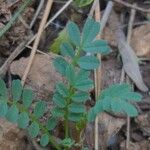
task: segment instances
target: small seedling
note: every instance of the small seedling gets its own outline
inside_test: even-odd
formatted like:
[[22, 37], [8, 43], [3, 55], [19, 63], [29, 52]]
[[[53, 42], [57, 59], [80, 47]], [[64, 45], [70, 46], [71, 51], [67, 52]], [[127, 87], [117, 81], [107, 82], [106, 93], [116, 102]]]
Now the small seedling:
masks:
[[[95, 54], [99, 53], [103, 55], [104, 54], [108, 54], [110, 49], [107, 42], [104, 40], [96, 40], [96, 37], [99, 32], [100, 28], [100, 24], [92, 19], [88, 18], [83, 28], [83, 32], [81, 33], [77, 25], [73, 22], [69, 22], [67, 26], [67, 32], [70, 42], [63, 43], [60, 48], [61, 54], [68, 58], [66, 59], [61, 56], [56, 58], [54, 61], [54, 65], [56, 69], [61, 75], [65, 77], [66, 82], [61, 82], [57, 83], [55, 92], [53, 97], [54, 107], [50, 110], [51, 114], [50, 118], [44, 123], [40, 121], [46, 111], [46, 102], [42, 101], [38, 101], [32, 111], [28, 111], [30, 107], [33, 102], [33, 94], [32, 90], [27, 89], [23, 89], [19, 80], [14, 80], [12, 83], [11, 93], [11, 97], [8, 97], [7, 89], [5, 84], [3, 80], [0, 80], [0, 116], [6, 118], [13, 123], [17, 123], [20, 128], [27, 129], [31, 137], [34, 138], [38, 136], [40, 137], [40, 143], [43, 147], [51, 143], [56, 149], [60, 150], [63, 149], [67, 150], [73, 147], [77, 147], [83, 149], [83, 142], [82, 135], [87, 123], [94, 121], [97, 115], [102, 112], [106, 111], [112, 113], [126, 113], [129, 117], [134, 117], [138, 115], [137, 109], [129, 101], [141, 101], [141, 95], [135, 92], [132, 92], [131, 87], [127, 84], [118, 84], [112, 85], [106, 89], [102, 91], [97, 100], [95, 106], [88, 110], [85, 105], [86, 101], [90, 100], [90, 92], [94, 87], [93, 81], [90, 77], [91, 72], [99, 67], [101, 62], [97, 58]], [[52, 135], [52, 131], [57, 125], [60, 120], [64, 123], [64, 138], [58, 141]], [[77, 137], [75, 140], [71, 133], [70, 122], [74, 126], [77, 132]], [[92, 55], [87, 55], [88, 52]]]

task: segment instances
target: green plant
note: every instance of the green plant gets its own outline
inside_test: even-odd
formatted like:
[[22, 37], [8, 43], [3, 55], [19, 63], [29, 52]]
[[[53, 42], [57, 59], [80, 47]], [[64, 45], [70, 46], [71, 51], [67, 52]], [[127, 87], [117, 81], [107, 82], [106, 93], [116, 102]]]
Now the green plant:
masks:
[[[46, 146], [50, 141], [56, 149], [63, 149], [67, 150], [73, 147], [83, 148], [83, 143], [82, 134], [88, 122], [94, 121], [95, 117], [101, 112], [107, 111], [113, 113], [125, 113], [132, 117], [139, 115], [136, 109], [129, 101], [141, 101], [141, 95], [135, 92], [132, 92], [130, 86], [124, 83], [122, 84], [117, 84], [113, 85], [106, 89], [102, 91], [94, 107], [88, 110], [85, 104], [87, 100], [90, 100], [90, 90], [94, 88], [93, 81], [90, 77], [91, 71], [98, 68], [100, 64], [100, 62], [95, 55], [97, 53], [105, 54], [109, 53], [109, 47], [106, 41], [102, 40], [96, 40], [96, 37], [99, 32], [100, 24], [96, 22], [92, 19], [88, 18], [83, 28], [83, 32], [81, 34], [77, 25], [73, 22], [69, 22], [67, 26], [67, 31], [70, 42], [64, 43], [60, 46], [61, 54], [67, 57], [67, 59], [61, 56], [56, 58], [54, 61], [54, 65], [56, 69], [60, 74], [66, 78], [66, 83], [61, 82], [57, 83], [55, 92], [53, 98], [54, 106], [51, 112], [51, 116], [46, 123], [40, 122], [40, 118], [44, 115], [46, 108], [46, 103], [42, 101], [38, 101], [31, 112], [29, 108], [33, 102], [33, 92], [28, 89], [23, 89], [19, 80], [13, 80], [11, 91], [12, 95], [9, 99], [7, 92], [6, 86], [4, 82], [0, 79], [0, 116], [5, 117], [10, 121], [14, 123], [18, 123], [19, 127], [23, 128], [27, 128], [29, 133], [33, 138], [37, 136], [41, 137], [40, 142], [42, 146]], [[52, 135], [51, 131], [55, 128], [57, 124], [60, 119], [64, 124], [64, 138], [58, 142]], [[70, 128], [70, 122], [76, 131], [76, 138], [72, 134], [72, 128]], [[87, 55], [87, 53], [91, 53], [91, 55]]]

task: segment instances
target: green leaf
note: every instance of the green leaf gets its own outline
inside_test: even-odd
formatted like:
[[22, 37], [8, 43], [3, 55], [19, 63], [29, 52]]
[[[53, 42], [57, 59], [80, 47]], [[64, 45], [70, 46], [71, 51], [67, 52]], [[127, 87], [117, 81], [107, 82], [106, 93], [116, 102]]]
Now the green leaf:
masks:
[[[0, 101], [2, 99], [7, 101], [8, 99], [7, 90], [6, 85], [4, 81], [0, 79]], [[1, 99], [1, 97], [2, 97], [2, 98]]]
[[89, 93], [80, 91], [81, 92], [77, 92], [73, 95], [72, 99], [74, 102], [78, 102], [78, 103], [82, 102], [86, 102], [89, 98], [90, 100], [90, 96]]
[[83, 114], [77, 113], [69, 113], [68, 117], [70, 121], [77, 122], [78, 122], [83, 118]]
[[108, 97], [114, 98], [118, 98], [118, 97], [122, 99], [126, 99], [126, 95], [127, 97], [126, 93], [129, 93], [131, 89], [131, 88], [128, 84], [124, 83], [122, 84], [115, 84], [110, 86], [106, 89], [101, 92], [100, 99], [102, 99], [107, 96]]
[[80, 46], [81, 37], [80, 36], [80, 32], [78, 26], [73, 22], [69, 22], [67, 25], [67, 29], [69, 37], [73, 43], [74, 44], [78, 47], [79, 46]]
[[80, 80], [87, 79], [90, 75], [90, 71], [84, 70], [85, 69], [80, 69], [76, 76], [76, 80]]
[[49, 49], [51, 53], [52, 52], [53, 52], [58, 54], [60, 51], [60, 46], [65, 42], [70, 42], [69, 39], [66, 29], [65, 27], [64, 29], [60, 31], [57, 38], [55, 38], [51, 45]]
[[38, 137], [37, 136], [40, 130], [39, 124], [37, 122], [33, 122], [29, 127], [28, 130], [29, 134], [31, 137], [32, 138]]
[[23, 88], [21, 84], [21, 81], [19, 80], [13, 80], [12, 85], [12, 96], [14, 101], [19, 101], [21, 97]]
[[49, 118], [46, 124], [46, 126], [48, 130], [52, 130], [56, 127], [57, 123], [57, 119], [55, 117], [51, 117], [50, 120]]
[[80, 80], [76, 81], [75, 88], [79, 89], [77, 90], [85, 91], [93, 89], [94, 85], [93, 86], [93, 81], [90, 79], [86, 79], [84, 80]]
[[44, 136], [43, 134], [40, 140], [40, 145], [44, 147], [48, 145], [49, 141], [49, 135], [48, 134], [44, 134]]
[[64, 108], [66, 106], [66, 102], [64, 98], [58, 93], [55, 93], [53, 97], [53, 100], [56, 105], [61, 108]]
[[95, 120], [96, 116], [96, 114], [93, 108], [92, 108], [88, 111], [87, 118], [88, 122], [91, 122]]
[[32, 90], [28, 89], [25, 89], [23, 90], [22, 99], [24, 107], [28, 108], [28, 106], [29, 108], [32, 103], [34, 96], [34, 94]]
[[108, 54], [110, 51], [110, 49], [107, 42], [104, 40], [97, 40], [91, 43], [89, 43], [83, 47], [83, 50], [86, 52], [95, 53], [93, 54], [97, 53], [104, 54]]
[[55, 117], [64, 117], [65, 112], [64, 111], [64, 110], [57, 107], [54, 107], [51, 111], [51, 112], [54, 118]]
[[97, 69], [99, 67], [100, 63], [98, 59], [94, 56], [82, 56], [84, 57], [80, 57], [78, 61], [78, 65], [83, 69], [90, 70]]
[[69, 92], [65, 85], [63, 84], [65, 83], [59, 82], [61, 83], [57, 83], [56, 87], [56, 91], [60, 93], [63, 97], [67, 97], [69, 93]]
[[41, 118], [45, 112], [46, 108], [46, 103], [43, 101], [39, 101], [41, 102], [37, 102], [34, 110], [34, 114], [36, 118]]
[[83, 104], [73, 103], [69, 105], [69, 111], [72, 113], [83, 113], [87, 110], [85, 110], [85, 106]]
[[[101, 108], [101, 107], [102, 105], [103, 110], [108, 111], [112, 110], [111, 109], [111, 101], [113, 101], [110, 97], [106, 97], [103, 99], [98, 101], [98, 102], [100, 106], [97, 106]], [[96, 106], [95, 107], [96, 109]], [[99, 108], [98, 107], [98, 109], [99, 109]]]
[[9, 109], [6, 115], [7, 120], [13, 123], [16, 123], [17, 122], [19, 110], [18, 109], [16, 106], [17, 105], [12, 105]]
[[60, 48], [61, 50], [61, 54], [64, 56], [68, 56], [72, 58], [75, 56], [75, 52], [71, 44], [67, 43], [63, 43]]
[[70, 66], [67, 66], [66, 71], [66, 77], [70, 84], [73, 85], [75, 84], [76, 77], [75, 76], [75, 70], [72, 65], [68, 65]]
[[138, 101], [136, 102], [141, 101], [142, 97], [142, 95], [136, 92], [130, 92], [126, 94], [126, 98], [130, 101]]
[[6, 115], [8, 110], [8, 106], [6, 102], [4, 101], [0, 101], [0, 117], [5, 117], [5, 115]]
[[96, 37], [99, 32], [100, 28], [100, 24], [99, 23], [94, 21], [92, 18], [88, 18], [85, 23], [83, 28], [82, 43], [83, 46], [87, 45], [88, 43], [93, 41]]
[[18, 126], [23, 129], [25, 129], [29, 124], [30, 119], [29, 118], [28, 114], [26, 112], [22, 112], [19, 116], [18, 121]]
[[124, 101], [120, 101], [120, 105], [121, 103], [120, 107], [121, 106], [123, 111], [129, 116], [132, 117], [136, 117], [138, 114], [137, 109], [131, 104]]
[[56, 70], [57, 71], [62, 75], [65, 75], [66, 71], [66, 67], [69, 65], [66, 60], [61, 57], [57, 57], [54, 61], [53, 63]]
[[88, 5], [92, 3], [93, 0], [75, 0], [76, 4], [80, 7], [83, 7]]
[[64, 139], [59, 143], [64, 147], [70, 148], [73, 147], [73, 146], [75, 142], [75, 141], [70, 138], [66, 138]]
[[122, 111], [122, 106], [119, 104], [121, 103], [115, 100], [112, 100], [111, 103], [111, 110], [116, 113], [121, 113]]

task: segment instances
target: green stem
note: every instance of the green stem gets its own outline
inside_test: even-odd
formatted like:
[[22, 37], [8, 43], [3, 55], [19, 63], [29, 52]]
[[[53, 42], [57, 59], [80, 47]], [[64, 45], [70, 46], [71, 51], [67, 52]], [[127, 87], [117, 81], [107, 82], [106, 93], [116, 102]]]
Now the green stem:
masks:
[[68, 117], [68, 109], [67, 107], [65, 118], [65, 138], [68, 138], [69, 134], [69, 130]]

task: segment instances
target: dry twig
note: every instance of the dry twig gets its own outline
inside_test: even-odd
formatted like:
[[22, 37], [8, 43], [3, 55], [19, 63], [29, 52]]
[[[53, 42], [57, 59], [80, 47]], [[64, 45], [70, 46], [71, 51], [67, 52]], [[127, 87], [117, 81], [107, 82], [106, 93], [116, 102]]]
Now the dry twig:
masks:
[[[132, 34], [132, 30], [135, 16], [136, 12], [136, 10], [135, 9], [131, 9], [131, 12], [129, 22], [128, 28], [127, 41], [129, 45], [130, 43]], [[131, 117], [127, 116], [127, 135], [126, 144], [126, 148], [129, 149], [130, 143], [130, 118]], [[131, 82], [131, 81], [127, 75], [127, 82]], [[136, 4], [133, 5], [136, 6]]]
[[121, 0], [113, 0], [113, 1], [121, 4], [127, 7], [129, 7], [133, 9], [135, 9], [139, 11], [145, 12], [146, 13], [150, 13], [150, 10], [139, 7], [126, 2]]
[[32, 28], [41, 10], [44, 4], [44, 0], [40, 0], [39, 6], [38, 7], [36, 11], [32, 20], [30, 24], [30, 30]]
[[34, 58], [36, 51], [37, 48], [39, 44], [42, 33], [44, 29], [44, 27], [46, 23], [48, 16], [50, 12], [53, 1], [54, 0], [48, 0], [47, 4], [43, 17], [38, 31], [37, 36], [34, 42], [32, 51], [31, 52], [29, 62], [26, 69], [25, 70], [24, 74], [22, 78], [22, 85], [26, 84], [25, 83], [25, 81], [29, 72]]
[[[95, 98], [97, 99], [100, 92], [101, 86], [101, 67], [98, 68], [98, 69], [94, 71], [95, 87]], [[99, 148], [99, 137], [98, 122], [99, 120], [98, 115], [95, 120], [95, 150], [98, 150]], [[97, 5], [95, 9], [95, 20], [98, 22], [100, 22], [100, 17], [101, 19], [100, 12], [100, 3], [98, 0]], [[101, 55], [99, 54], [97, 54], [98, 59], [101, 61]], [[100, 33], [97, 37], [97, 39], [100, 39]]]
[[[67, 2], [66, 3], [54, 16], [49, 20], [45, 26], [45, 30], [59, 15], [74, 1], [72, 0], [70, 0]], [[33, 40], [34, 42], [35, 37], [36, 39], [37, 34], [35, 34], [30, 40], [27, 45], [29, 45]]]

